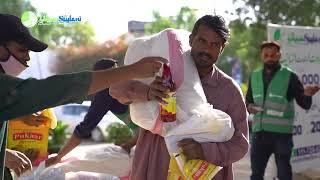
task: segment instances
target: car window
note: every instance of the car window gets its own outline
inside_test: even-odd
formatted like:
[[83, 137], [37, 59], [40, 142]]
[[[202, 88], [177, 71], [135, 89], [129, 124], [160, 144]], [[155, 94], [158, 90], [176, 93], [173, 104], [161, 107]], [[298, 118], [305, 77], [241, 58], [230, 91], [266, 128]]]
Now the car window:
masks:
[[74, 105], [70, 105], [68, 106], [64, 106], [63, 109], [63, 114], [68, 115], [80, 115], [87, 112], [89, 108], [90, 107], [84, 106]]

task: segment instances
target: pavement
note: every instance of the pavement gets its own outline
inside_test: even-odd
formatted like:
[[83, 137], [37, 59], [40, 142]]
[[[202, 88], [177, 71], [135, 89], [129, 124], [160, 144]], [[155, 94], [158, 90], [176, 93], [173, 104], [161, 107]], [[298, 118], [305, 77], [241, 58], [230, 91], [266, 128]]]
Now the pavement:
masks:
[[[247, 155], [242, 159], [234, 164], [234, 174], [235, 180], [249, 180], [250, 178], [251, 171], [250, 166], [250, 158], [249, 154], [245, 154]], [[293, 180], [320, 180], [320, 168], [316, 168], [318, 169], [307, 170], [301, 173], [294, 173], [293, 176]], [[271, 156], [268, 163], [265, 174], [265, 180], [276, 180], [276, 168], [275, 161], [273, 156]]]

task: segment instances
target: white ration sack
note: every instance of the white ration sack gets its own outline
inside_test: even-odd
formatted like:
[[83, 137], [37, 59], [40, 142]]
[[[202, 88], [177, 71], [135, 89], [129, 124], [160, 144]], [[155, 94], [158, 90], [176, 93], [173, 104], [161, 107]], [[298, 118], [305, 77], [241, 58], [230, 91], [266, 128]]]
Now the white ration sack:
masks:
[[110, 175], [119, 177], [128, 176], [131, 170], [134, 150], [132, 150], [130, 155], [124, 150], [120, 147], [112, 144], [108, 144], [102, 148], [95, 149], [91, 148], [84, 152], [85, 156], [82, 159], [69, 162], [60, 163], [52, 167], [47, 168], [41, 175], [43, 177], [49, 176], [55, 172], [61, 171], [60, 175], [61, 174], [65, 175], [66, 173], [73, 172], [78, 172], [83, 171]]

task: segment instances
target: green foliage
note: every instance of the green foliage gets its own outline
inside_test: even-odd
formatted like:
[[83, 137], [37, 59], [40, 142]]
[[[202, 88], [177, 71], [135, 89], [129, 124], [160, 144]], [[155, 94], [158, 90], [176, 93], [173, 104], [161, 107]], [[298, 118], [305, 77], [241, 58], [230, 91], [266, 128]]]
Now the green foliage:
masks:
[[159, 12], [155, 11], [153, 13], [153, 22], [145, 24], [145, 30], [147, 34], [152, 34], [157, 33], [167, 28], [185, 29], [189, 31], [192, 31], [193, 26], [196, 20], [195, 9], [192, 9], [188, 7], [182, 7], [179, 12], [176, 16], [166, 17], [162, 17]]
[[[76, 23], [55, 24], [41, 25], [37, 25], [31, 28], [30, 29], [31, 33], [36, 37], [41, 40], [47, 43], [51, 47], [60, 46], [73, 45], [78, 47], [81, 45], [91, 45], [93, 42], [94, 32], [93, 28], [89, 23], [85, 22], [78, 22]], [[44, 12], [37, 12], [36, 8], [32, 6], [29, 0], [0, 0], [0, 12], [14, 15], [21, 18], [22, 13], [26, 11], [32, 11], [37, 13], [38, 17], [49, 16]]]
[[117, 144], [115, 145], [119, 145], [123, 143], [127, 142], [127, 140], [132, 138], [133, 136], [132, 132], [125, 124], [121, 124], [121, 123], [116, 122], [109, 125], [106, 130], [108, 134], [107, 138], [107, 142]]
[[230, 23], [229, 26], [231, 29], [231, 36], [229, 40], [229, 43], [225, 49], [224, 53], [220, 60], [219, 65], [221, 62], [228, 63], [225, 62], [227, 57], [238, 57], [241, 61], [242, 72], [243, 82], [246, 82], [250, 74], [260, 63], [260, 43], [266, 39], [266, 26], [258, 24], [252, 24], [247, 26], [238, 19]]
[[[54, 48], [59, 47], [64, 47], [70, 45], [78, 47], [81, 46], [85, 46], [92, 45], [94, 41], [93, 42], [93, 38], [95, 34], [92, 25], [87, 22], [78, 22], [74, 23], [53, 24], [43, 25], [38, 25], [34, 26], [31, 30], [34, 35], [43, 41], [47, 43], [50, 47]], [[39, 17], [44, 16], [49, 16], [45, 13], [40, 13]]]
[[[223, 55], [220, 59], [219, 65], [221, 65], [225, 70], [227, 65], [227, 57], [238, 57], [241, 61], [243, 82], [246, 82], [251, 72], [261, 64], [260, 55], [260, 45], [262, 41], [267, 40], [267, 23], [292, 25], [311, 26], [319, 26], [320, 24], [319, 12], [320, 8], [320, 4], [319, 0], [290, 0], [286, 1], [270, 0], [234, 0], [234, 2], [244, 2], [244, 6], [237, 8], [233, 14], [237, 14], [238, 18], [230, 22], [229, 26], [231, 29], [231, 35], [228, 46], [227, 46]], [[251, 17], [249, 11], [253, 11], [255, 17]]]
[[[224, 69], [228, 66], [226, 57], [237, 57], [241, 60], [242, 70], [242, 75], [244, 82], [246, 82], [251, 72], [261, 64], [260, 55], [260, 46], [261, 42], [267, 40], [267, 24], [269, 23], [293, 25], [310, 26], [319, 26], [320, 21], [319, 17], [320, 4], [318, 0], [292, 0], [286, 1], [268, 0], [233, 0], [236, 2], [244, 2], [244, 6], [238, 8], [234, 11], [239, 17], [235, 20], [230, 22], [229, 26], [231, 30], [231, 36], [227, 47], [223, 55], [220, 59], [219, 65]], [[250, 10], [254, 12], [255, 17], [251, 17], [249, 13]]]
[[319, 18], [320, 2], [319, 0], [288, 0], [284, 1], [274, 0], [233, 0], [236, 1], [241, 1], [245, 3], [245, 5], [237, 10], [238, 14], [245, 15], [246, 17], [246, 11], [250, 8], [254, 10], [254, 13], [258, 23], [264, 24], [271, 23], [291, 25], [308, 26], [319, 26], [320, 24]]
[[240, 87], [242, 91], [243, 94], [245, 95], [246, 94], [248, 89], [248, 85], [245, 83], [241, 83]]
[[61, 122], [63, 121], [58, 121], [55, 129], [50, 129], [49, 134], [49, 139], [48, 146], [49, 150], [51, 148], [62, 147], [64, 144], [67, 138], [67, 134], [66, 129], [68, 128], [68, 124]]
[[30, 1], [22, 0], [0, 0], [0, 11], [1, 13], [10, 14], [20, 17], [21, 17], [21, 14], [25, 11], [35, 11], [35, 8], [31, 5]]
[[77, 71], [91, 70], [93, 65], [97, 61], [102, 58], [112, 58], [118, 60], [119, 64], [123, 64], [123, 60], [128, 46], [125, 40], [125, 36], [123, 36], [115, 40], [109, 40], [102, 44], [97, 45], [96, 43], [91, 46], [83, 46], [79, 47], [69, 46], [59, 49], [58, 53], [59, 52], [57, 60], [53, 66], [51, 70], [57, 74], [74, 72]]
[[93, 44], [94, 30], [92, 26], [92, 25], [87, 22], [79, 22], [75, 23], [59, 24], [54, 25], [54, 27], [50, 34], [51, 38], [50, 44], [54, 46], [61, 46], [72, 45], [77, 47], [84, 46], [92, 45]]

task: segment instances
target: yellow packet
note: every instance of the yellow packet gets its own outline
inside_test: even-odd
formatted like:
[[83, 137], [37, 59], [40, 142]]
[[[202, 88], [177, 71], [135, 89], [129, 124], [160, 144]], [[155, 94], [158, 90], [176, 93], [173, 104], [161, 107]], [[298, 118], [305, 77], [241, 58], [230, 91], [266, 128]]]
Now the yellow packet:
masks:
[[176, 92], [170, 92], [169, 94], [168, 92], [169, 97], [164, 99], [162, 99], [168, 103], [167, 105], [160, 104], [160, 112], [161, 120], [164, 122], [172, 122], [176, 121]]
[[[8, 124], [8, 141], [7, 145], [9, 149], [17, 150], [25, 154], [31, 160], [33, 165], [37, 165], [43, 160], [47, 159], [48, 154], [47, 149], [48, 151], [48, 144], [49, 128], [55, 128], [57, 121], [56, 117], [51, 109], [46, 109], [41, 111], [38, 116], [43, 116], [47, 117], [49, 121], [43, 122], [45, 123], [38, 126], [31, 126], [26, 124], [18, 118], [13, 120], [10, 120]], [[31, 115], [25, 118], [30, 118], [32, 119], [38, 117]]]
[[184, 178], [184, 176], [180, 170], [179, 166], [178, 166], [177, 162], [173, 156], [171, 156], [170, 159], [169, 168], [168, 173], [167, 180], [183, 180]]
[[[186, 161], [186, 160], [185, 156], [181, 153], [175, 157], [171, 155], [170, 161], [167, 180], [211, 180], [222, 168], [222, 167], [211, 164], [203, 160], [192, 160]], [[183, 169], [183, 171], [180, 170]]]

